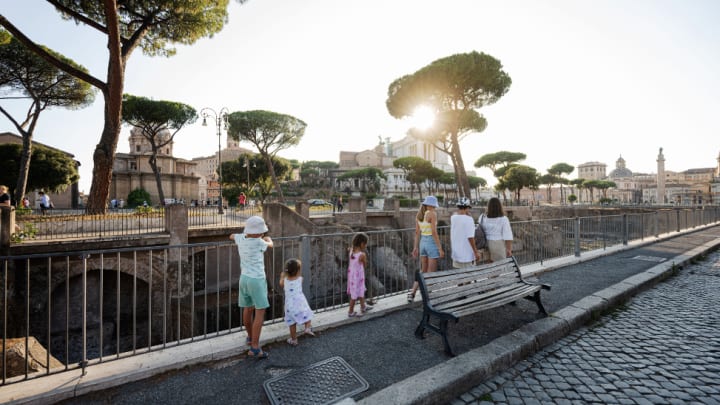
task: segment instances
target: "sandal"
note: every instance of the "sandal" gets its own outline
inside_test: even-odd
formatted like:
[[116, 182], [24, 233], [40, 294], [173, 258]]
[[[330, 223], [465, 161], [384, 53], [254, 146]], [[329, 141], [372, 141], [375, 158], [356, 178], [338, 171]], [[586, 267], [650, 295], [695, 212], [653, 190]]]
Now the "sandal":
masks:
[[314, 337], [316, 336], [313, 331], [312, 328], [307, 328], [303, 330], [303, 335], [306, 335]]
[[288, 338], [286, 341], [289, 345], [294, 347], [298, 345], [298, 340], [296, 339]]
[[249, 358], [250, 357], [258, 359], [264, 359], [268, 358], [268, 353], [263, 351], [259, 348], [256, 349], [251, 347], [247, 354]]
[[413, 292], [407, 294], [407, 299], [408, 303], [412, 303], [413, 302], [415, 297], [415, 293], [411, 293]]
[[360, 313], [356, 312], [350, 312], [352, 313], [348, 313], [348, 317], [352, 318], [353, 317], [362, 317], [363, 315], [363, 314], [361, 311]]
[[249, 337], [246, 337], [245, 342], [248, 345], [250, 345], [252, 341], [253, 340]]
[[365, 312], [372, 310], [373, 307], [369, 305], [367, 305], [363, 308], [361, 308], [361, 312], [363, 313], [367, 313]]

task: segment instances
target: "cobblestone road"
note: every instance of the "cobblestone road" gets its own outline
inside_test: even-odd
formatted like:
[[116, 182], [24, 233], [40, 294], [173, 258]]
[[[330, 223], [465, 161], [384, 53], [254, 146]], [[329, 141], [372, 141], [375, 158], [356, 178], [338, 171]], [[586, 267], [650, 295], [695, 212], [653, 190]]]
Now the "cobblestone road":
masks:
[[702, 261], [680, 271], [678, 275], [637, 296], [625, 306], [604, 317], [597, 323], [579, 330], [460, 396], [451, 404], [583, 404], [592, 403], [615, 404], [720, 404], [720, 252], [712, 252]]

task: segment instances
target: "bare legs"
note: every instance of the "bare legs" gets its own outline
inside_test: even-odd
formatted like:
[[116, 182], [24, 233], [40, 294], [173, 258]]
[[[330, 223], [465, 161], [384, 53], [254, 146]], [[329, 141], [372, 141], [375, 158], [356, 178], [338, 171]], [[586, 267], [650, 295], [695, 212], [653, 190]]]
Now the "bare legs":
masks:
[[[438, 258], [430, 258], [426, 256], [421, 256], [421, 273], [434, 272], [437, 270], [437, 266]], [[416, 280], [413, 284], [410, 295], [414, 298], [415, 295], [418, 288], [418, 283]]]
[[263, 326], [265, 309], [257, 309], [254, 307], [243, 307], [243, 324], [250, 340], [252, 349], [259, 349], [259, 342], [262, 326]]

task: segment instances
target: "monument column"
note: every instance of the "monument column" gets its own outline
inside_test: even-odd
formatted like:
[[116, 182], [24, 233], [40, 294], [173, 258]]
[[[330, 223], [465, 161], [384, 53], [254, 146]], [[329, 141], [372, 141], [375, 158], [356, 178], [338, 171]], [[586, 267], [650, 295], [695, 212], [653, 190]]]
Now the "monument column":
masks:
[[665, 179], [664, 166], [665, 160], [663, 154], [663, 149], [662, 146], [659, 150], [657, 161], [657, 204], [666, 204], [665, 193]]

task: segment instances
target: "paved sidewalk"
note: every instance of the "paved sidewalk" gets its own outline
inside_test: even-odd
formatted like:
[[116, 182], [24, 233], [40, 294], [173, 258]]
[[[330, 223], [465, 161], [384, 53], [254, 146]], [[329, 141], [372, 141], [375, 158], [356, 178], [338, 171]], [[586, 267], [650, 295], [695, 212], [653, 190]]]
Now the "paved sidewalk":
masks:
[[458, 356], [450, 359], [444, 354], [441, 339], [432, 333], [424, 339], [416, 339], [413, 333], [421, 314], [420, 304], [406, 305], [403, 296], [381, 299], [371, 313], [361, 319], [347, 319], [346, 309], [318, 314], [313, 322], [318, 337], [302, 337], [298, 347], [291, 347], [284, 343], [289, 333], [283, 324], [263, 328], [262, 342], [271, 357], [260, 361], [246, 358], [245, 333], [237, 333], [147, 354], [90, 366], [86, 377], [75, 373], [63, 373], [0, 388], [0, 403], [52, 403], [64, 400], [71, 404], [220, 403], [269, 403], [262, 387], [263, 381], [339, 355], [371, 385], [368, 390], [343, 403], [447, 403], [542, 348], [555, 342], [586, 324], [594, 315], [619, 304], [641, 290], [653, 285], [670, 272], [674, 264], [679, 265], [720, 244], [720, 226], [713, 226], [667, 239], [585, 254], [580, 258], [571, 257], [548, 262], [543, 265], [523, 266], [523, 272], [537, 273], [540, 281], [554, 285], [552, 291], [543, 291], [543, 301], [551, 316], [544, 318], [539, 316], [534, 303], [522, 301], [516, 306], [505, 306], [461, 319], [459, 323], [450, 325], [450, 339]]
[[717, 307], [717, 299], [720, 288], [720, 252], [715, 251], [702, 261], [679, 271], [677, 275], [632, 299], [627, 305], [619, 308], [590, 326], [582, 328], [460, 396], [452, 404], [540, 404], [544, 403], [569, 404], [573, 402], [615, 404], [720, 404], [720, 314]]

